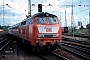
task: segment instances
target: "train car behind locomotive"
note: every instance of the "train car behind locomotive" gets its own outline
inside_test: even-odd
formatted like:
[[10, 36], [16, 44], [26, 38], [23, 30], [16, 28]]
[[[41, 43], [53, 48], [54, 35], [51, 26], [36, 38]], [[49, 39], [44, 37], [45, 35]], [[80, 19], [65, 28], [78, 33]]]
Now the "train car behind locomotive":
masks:
[[42, 12], [40, 13], [38, 13], [29, 18], [28, 18], [22, 22], [15, 25], [9, 28], [9, 30], [8, 30], [10, 34], [11, 34], [15, 36], [16, 36], [21, 38], [20, 42], [21, 41], [26, 44], [26, 45], [31, 47], [31, 46], [36, 49], [38, 50], [36, 51], [40, 51], [44, 49], [47, 50], [45, 49], [49, 50], [53, 50], [57, 48], [57, 47], [61, 47], [62, 37], [62, 29], [59, 18], [55, 15], [45, 12], [46, 13]]

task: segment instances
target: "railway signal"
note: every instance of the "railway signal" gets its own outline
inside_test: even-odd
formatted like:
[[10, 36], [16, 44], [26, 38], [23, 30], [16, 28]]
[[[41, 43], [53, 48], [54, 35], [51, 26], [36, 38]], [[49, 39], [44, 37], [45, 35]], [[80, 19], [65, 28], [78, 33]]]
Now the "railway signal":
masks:
[[38, 4], [38, 12], [42, 12], [42, 4]]
[[66, 33], [67, 35], [68, 31], [68, 27], [64, 27], [64, 33]]

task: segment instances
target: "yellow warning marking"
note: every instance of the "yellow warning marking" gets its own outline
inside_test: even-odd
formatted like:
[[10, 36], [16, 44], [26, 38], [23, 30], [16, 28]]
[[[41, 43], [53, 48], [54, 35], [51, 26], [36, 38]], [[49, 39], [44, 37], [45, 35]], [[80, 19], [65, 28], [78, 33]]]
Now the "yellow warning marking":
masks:
[[13, 43], [17, 43], [15, 40]]

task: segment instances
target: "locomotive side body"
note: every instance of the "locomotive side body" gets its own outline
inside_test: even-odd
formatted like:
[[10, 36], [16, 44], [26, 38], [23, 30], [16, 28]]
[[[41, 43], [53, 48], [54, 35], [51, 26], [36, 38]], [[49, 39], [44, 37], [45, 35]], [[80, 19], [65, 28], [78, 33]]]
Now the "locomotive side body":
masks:
[[[19, 26], [19, 37], [22, 38], [22, 42], [27, 44], [28, 43], [29, 43], [34, 46], [35, 44], [33, 40], [33, 27], [34, 23], [33, 25], [33, 20], [33, 19], [31, 18], [27, 19], [25, 22], [24, 20], [24, 25], [22, 21], [20, 28]], [[32, 19], [32, 20], [31, 21], [31, 19]]]

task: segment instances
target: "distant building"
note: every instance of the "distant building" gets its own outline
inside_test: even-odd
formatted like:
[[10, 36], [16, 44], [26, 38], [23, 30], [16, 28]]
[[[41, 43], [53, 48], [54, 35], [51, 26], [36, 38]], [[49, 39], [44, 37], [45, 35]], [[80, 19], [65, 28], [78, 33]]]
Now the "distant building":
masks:
[[76, 26], [75, 29], [80, 29], [82, 27], [80, 26]]
[[78, 26], [82, 26], [82, 22], [80, 21], [78, 21]]
[[87, 24], [87, 27], [90, 31], [90, 24]]

